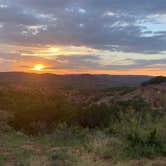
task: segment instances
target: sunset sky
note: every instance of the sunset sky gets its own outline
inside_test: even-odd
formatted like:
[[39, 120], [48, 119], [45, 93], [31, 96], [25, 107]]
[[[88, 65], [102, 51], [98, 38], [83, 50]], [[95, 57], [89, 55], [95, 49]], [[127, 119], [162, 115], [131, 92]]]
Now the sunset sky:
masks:
[[125, 74], [158, 75], [166, 75], [166, 0], [0, 0], [0, 72], [9, 71], [40, 72], [45, 73], [49, 72], [58, 74], [81, 73], [110, 74]]

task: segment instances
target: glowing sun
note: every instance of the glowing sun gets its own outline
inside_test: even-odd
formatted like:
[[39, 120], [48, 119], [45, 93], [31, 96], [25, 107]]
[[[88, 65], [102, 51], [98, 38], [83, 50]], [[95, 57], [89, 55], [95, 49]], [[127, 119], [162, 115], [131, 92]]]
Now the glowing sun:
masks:
[[36, 64], [33, 68], [34, 71], [41, 71], [45, 68], [44, 65], [40, 64]]

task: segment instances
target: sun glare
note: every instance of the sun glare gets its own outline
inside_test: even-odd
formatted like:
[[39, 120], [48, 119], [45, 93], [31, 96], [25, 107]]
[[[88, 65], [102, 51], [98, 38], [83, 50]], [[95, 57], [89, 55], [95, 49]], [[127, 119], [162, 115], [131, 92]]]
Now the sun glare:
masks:
[[33, 68], [34, 71], [42, 71], [44, 69], [44, 65], [40, 64], [36, 64]]

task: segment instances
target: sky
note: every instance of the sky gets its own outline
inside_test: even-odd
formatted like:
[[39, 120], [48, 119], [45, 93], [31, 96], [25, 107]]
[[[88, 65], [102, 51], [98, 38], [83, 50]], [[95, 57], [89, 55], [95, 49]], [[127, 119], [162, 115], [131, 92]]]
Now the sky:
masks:
[[35, 72], [63, 74], [80, 73], [105, 74], [136, 75], [166, 75], [166, 0], [0, 0], [0, 72], [14, 71]]

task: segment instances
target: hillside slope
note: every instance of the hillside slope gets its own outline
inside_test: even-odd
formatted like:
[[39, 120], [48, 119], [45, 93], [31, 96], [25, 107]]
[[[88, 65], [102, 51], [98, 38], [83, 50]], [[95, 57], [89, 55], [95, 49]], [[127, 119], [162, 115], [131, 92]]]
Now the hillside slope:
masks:
[[152, 108], [159, 109], [163, 108], [166, 109], [166, 83], [161, 83], [159, 84], [154, 84], [143, 87], [145, 86], [143, 86], [139, 88], [135, 91], [122, 97], [121, 96], [121, 100], [131, 100], [131, 99], [140, 97], [144, 99], [147, 103], [149, 103]]
[[155, 79], [153, 78], [150, 80], [144, 83], [135, 90], [126, 94], [122, 95], [114, 96], [107, 96], [100, 99], [97, 103], [98, 104], [104, 103], [107, 104], [112, 104], [119, 101], [126, 101], [135, 99], [140, 98], [144, 99], [151, 107], [151, 108], [158, 109], [166, 109], [166, 82], [164, 82], [164, 77], [161, 79], [157, 76]]
[[30, 73], [14, 72], [9, 72], [5, 73], [0, 73], [0, 86], [11, 86], [22, 87], [20, 86], [29, 87], [45, 87], [57, 89], [58, 88], [90, 88], [88, 89], [94, 88], [98, 88], [109, 87], [123, 84], [130, 85], [139, 85], [143, 82], [148, 80], [153, 77], [148, 76], [144, 76], [128, 75], [124, 76], [120, 75], [96, 75], [86, 74], [70, 75], [66, 75], [46, 74], [34, 74]]

